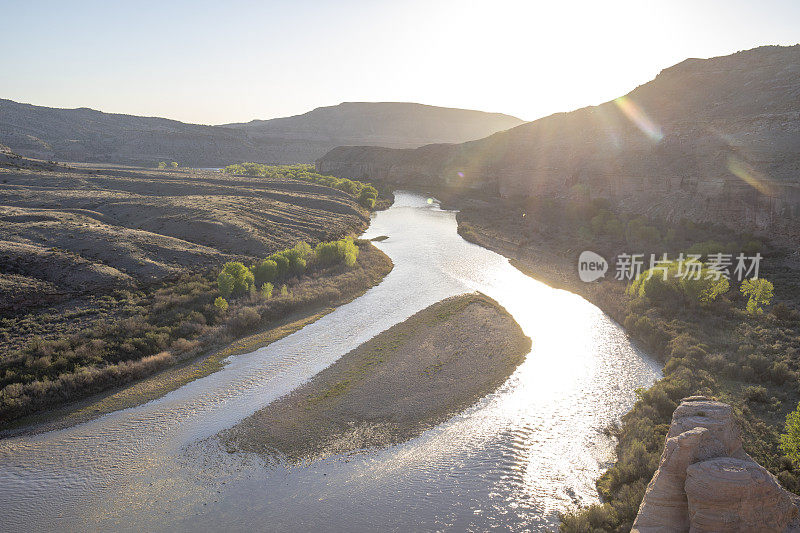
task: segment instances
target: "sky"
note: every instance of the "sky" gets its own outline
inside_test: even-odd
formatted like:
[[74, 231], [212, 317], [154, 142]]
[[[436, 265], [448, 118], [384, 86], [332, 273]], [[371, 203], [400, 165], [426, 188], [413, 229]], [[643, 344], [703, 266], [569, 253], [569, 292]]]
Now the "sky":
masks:
[[299, 114], [317, 107], [348, 101], [404, 101], [505, 113], [529, 120], [611, 100], [652, 79], [659, 71], [689, 57], [712, 57], [767, 44], [791, 45], [800, 42], [800, 1], [679, 0], [661, 1], [564, 1], [469, 0], [269, 1], [74, 1], [0, 0], [0, 98], [53, 107], [89, 107], [109, 112], [162, 117], [203, 124], [239, 122]]

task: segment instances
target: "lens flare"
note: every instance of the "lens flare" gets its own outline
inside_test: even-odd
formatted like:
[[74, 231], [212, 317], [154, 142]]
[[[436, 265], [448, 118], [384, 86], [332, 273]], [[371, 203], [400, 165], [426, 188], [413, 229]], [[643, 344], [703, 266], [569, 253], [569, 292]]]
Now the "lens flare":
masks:
[[630, 120], [644, 133], [653, 141], [657, 143], [663, 138], [663, 133], [658, 125], [656, 125], [638, 105], [630, 98], [624, 96], [613, 100], [618, 107], [626, 116]]
[[459, 178], [464, 178], [464, 176], [465, 176], [463, 172], [459, 171], [458, 173], [457, 171], [457, 174]]
[[769, 196], [775, 196], [775, 190], [769, 178], [755, 169], [747, 163], [734, 155], [728, 155], [727, 162], [727, 167], [729, 171], [737, 177], [763, 194]]

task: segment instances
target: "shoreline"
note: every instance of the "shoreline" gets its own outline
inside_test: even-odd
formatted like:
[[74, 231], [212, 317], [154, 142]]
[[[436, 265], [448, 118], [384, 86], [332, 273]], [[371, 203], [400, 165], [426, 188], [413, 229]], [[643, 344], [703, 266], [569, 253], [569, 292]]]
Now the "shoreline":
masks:
[[279, 319], [271, 321], [257, 332], [210, 344], [201, 354], [163, 369], [136, 381], [60, 406], [26, 416], [16, 420], [0, 431], [0, 439], [31, 435], [67, 428], [119, 410], [135, 407], [159, 398], [195, 380], [209, 375], [222, 369], [226, 358], [254, 351], [291, 334], [360, 296], [383, 280], [393, 268], [393, 263], [382, 251], [367, 242], [369, 252], [360, 257], [370, 257], [371, 264], [364, 269], [368, 277], [363, 279], [363, 284], [356, 288], [352, 287], [343, 280], [340, 299], [324, 305], [302, 306]]
[[300, 462], [367, 449], [384, 447], [406, 441], [462, 411], [503, 384], [530, 352], [531, 342], [510, 314], [494, 300], [480, 293], [472, 293], [448, 298], [436, 303], [374, 337], [348, 353], [300, 387], [265, 407], [220, 435], [228, 449], [281, 457], [291, 462]]

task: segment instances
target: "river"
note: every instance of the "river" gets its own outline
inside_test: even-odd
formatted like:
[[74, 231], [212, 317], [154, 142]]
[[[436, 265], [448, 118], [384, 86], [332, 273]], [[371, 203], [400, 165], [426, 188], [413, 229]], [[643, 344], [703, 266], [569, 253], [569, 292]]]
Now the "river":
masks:
[[[398, 191], [392, 208], [375, 214], [365, 237], [389, 236], [375, 244], [391, 257], [396, 267], [378, 286], [301, 330], [253, 353], [231, 357], [223, 370], [186, 385], [154, 401], [63, 430], [0, 440], [0, 523], [4, 531], [72, 530], [177, 531], [217, 530], [240, 531], [487, 530], [547, 530], [556, 526], [558, 511], [598, 501], [594, 482], [613, 457], [613, 443], [602, 430], [632, 407], [635, 388], [648, 386], [660, 376], [659, 365], [634, 347], [619, 326], [596, 307], [577, 295], [549, 287], [518, 272], [504, 257], [463, 240], [456, 232], [455, 212], [440, 209], [437, 202], [418, 194]], [[294, 388], [366, 340], [442, 298], [478, 289], [503, 304], [534, 343], [530, 355], [501, 388], [450, 420], [401, 445], [295, 466], [225, 449], [215, 435]]]

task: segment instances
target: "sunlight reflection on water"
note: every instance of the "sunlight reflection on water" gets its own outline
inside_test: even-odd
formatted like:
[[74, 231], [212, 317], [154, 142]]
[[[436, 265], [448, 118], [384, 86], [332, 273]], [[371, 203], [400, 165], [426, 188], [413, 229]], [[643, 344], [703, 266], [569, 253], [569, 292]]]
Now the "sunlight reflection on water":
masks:
[[[596, 502], [595, 480], [612, 456], [613, 445], [601, 430], [632, 406], [635, 388], [647, 385], [659, 376], [658, 364], [638, 352], [612, 320], [579, 296], [554, 289], [520, 274], [505, 258], [459, 238], [454, 215], [417, 194], [398, 192], [393, 208], [376, 214], [365, 237], [390, 236], [378, 244], [395, 262], [395, 268], [378, 287], [300, 331], [251, 354], [233, 357], [222, 371], [192, 383], [153, 402], [62, 431], [0, 441], [0, 503], [7, 530], [55, 529], [154, 530], [341, 530], [473, 528], [541, 529], [553, 526], [558, 512], [576, 503]], [[533, 341], [532, 353], [500, 389], [449, 421], [402, 445], [299, 467], [263, 463], [260, 458], [221, 451], [212, 436], [296, 387], [351, 349], [412, 314], [445, 297], [478, 289], [506, 306]]]

